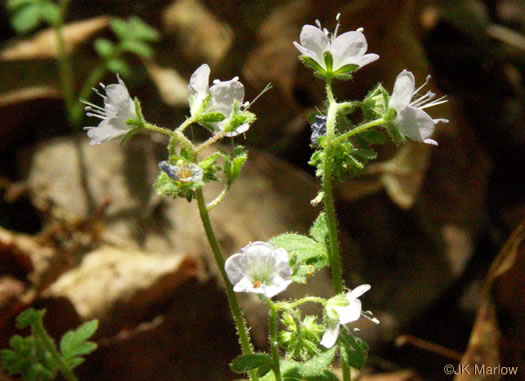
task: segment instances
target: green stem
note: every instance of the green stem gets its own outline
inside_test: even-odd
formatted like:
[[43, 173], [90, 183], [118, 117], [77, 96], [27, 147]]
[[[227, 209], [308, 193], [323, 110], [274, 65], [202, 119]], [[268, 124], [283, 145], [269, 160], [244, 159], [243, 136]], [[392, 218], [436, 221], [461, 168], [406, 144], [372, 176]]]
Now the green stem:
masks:
[[380, 118], [363, 124], [345, 133], [340, 135], [332, 141], [334, 142], [332, 143], [339, 143], [350, 137], [363, 132], [364, 131], [370, 128], [381, 125], [385, 123], [385, 119], [384, 118]]
[[64, 21], [70, 1], [71, 0], [61, 0], [59, 4], [60, 8], [60, 15], [54, 27], [56, 33], [57, 45], [58, 61], [61, 85], [66, 105], [68, 120], [71, 125], [75, 129], [80, 128], [80, 122], [74, 120], [73, 111], [76, 103], [74, 98], [73, 81], [74, 78], [72, 66], [66, 51], [63, 30]]
[[224, 188], [218, 196], [212, 201], [207, 204], [207, 207], [208, 211], [209, 211], [221, 203], [224, 199], [226, 195], [229, 190], [231, 185], [230, 184], [226, 184]]
[[[252, 354], [253, 352], [245, 320], [243, 316], [233, 289], [233, 287], [228, 278], [224, 266], [225, 262], [223, 257], [212, 226], [203, 194], [202, 189], [196, 190], [196, 196], [200, 215], [204, 228], [205, 232], [213, 253], [226, 289], [226, 292], [230, 308], [232, 312], [240, 341], [243, 354]], [[251, 379], [254, 381], [258, 380], [258, 378], [255, 371], [251, 372]]]
[[309, 302], [318, 303], [322, 304], [323, 306], [326, 305], [326, 300], [322, 298], [310, 296], [311, 297], [305, 297], [296, 301], [292, 303], [283, 302], [279, 302], [275, 303], [276, 307], [280, 309], [284, 309], [286, 310], [293, 309], [297, 307], [302, 304]]
[[41, 344], [43, 345], [45, 350], [50, 354], [53, 360], [64, 376], [68, 381], [78, 381], [78, 379], [75, 375], [71, 368], [70, 368], [65, 364], [61, 355], [57, 351], [53, 342], [46, 332], [41, 319], [38, 323], [33, 325], [36, 334], [40, 339]]
[[278, 349], [278, 342], [277, 319], [277, 309], [275, 305], [268, 299], [267, 301], [270, 307], [270, 341], [272, 360], [272, 367], [275, 377], [275, 381], [281, 381], [280, 362], [279, 354]]
[[183, 131], [195, 121], [193, 117], [191, 117], [187, 119], [176, 129], [176, 133], [177, 132], [182, 134]]
[[216, 134], [200, 145], [196, 148], [196, 152], [200, 152], [203, 150], [207, 147], [225, 137], [226, 133], [224, 130]]
[[[178, 129], [174, 131], [161, 127], [159, 127], [149, 123], [143, 123], [142, 126], [147, 129], [156, 132], [169, 136], [175, 141], [180, 143], [191, 153], [195, 156], [196, 154], [195, 149], [191, 141], [182, 133]], [[185, 123], [190, 120], [189, 118]]]
[[[335, 130], [337, 114], [339, 107], [333, 96], [331, 82], [327, 81], [326, 91], [330, 103], [328, 111], [326, 124], [327, 128], [327, 135], [322, 186], [324, 194], [324, 202], [330, 245], [330, 256], [329, 260], [332, 273], [332, 279], [335, 292], [339, 295], [343, 290], [343, 285], [342, 270], [337, 229], [337, 224], [333, 194], [332, 183], [332, 170], [334, 150]], [[341, 365], [344, 381], [350, 380], [350, 370], [348, 365], [342, 360]]]

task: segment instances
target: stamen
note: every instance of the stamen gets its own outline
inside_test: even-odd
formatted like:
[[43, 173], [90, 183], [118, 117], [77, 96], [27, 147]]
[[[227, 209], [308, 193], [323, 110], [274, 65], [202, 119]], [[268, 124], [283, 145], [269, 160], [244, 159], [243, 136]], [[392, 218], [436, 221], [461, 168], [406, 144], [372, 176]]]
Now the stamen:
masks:
[[93, 109], [96, 110], [104, 111], [105, 113], [105, 109], [104, 108], [90, 102], [86, 100], [82, 99], [80, 99], [81, 102], [87, 105]]
[[360, 33], [364, 32], [364, 28], [362, 27], [359, 28], [355, 31], [360, 32], [362, 32]]
[[91, 117], [96, 117], [102, 119], [106, 119], [105, 116], [97, 115], [99, 114], [89, 113], [90, 112], [86, 113], [86, 116]]
[[336, 16], [336, 21], [339, 21], [341, 15], [340, 11]]
[[318, 27], [320, 29], [322, 29], [320, 21], [317, 19], [316, 18], [315, 23]]
[[105, 99], [107, 99], [107, 97], [99, 92], [98, 89], [94, 88], [91, 89], [98, 95]]
[[377, 318], [373, 317], [371, 311], [361, 312], [361, 316], [367, 319], [376, 324], [380, 324], [380, 322]]
[[233, 80], [230, 81], [238, 81], [239, 79], [239, 77], [237, 76], [231, 79]]
[[427, 103], [433, 99], [436, 95], [436, 94], [431, 91], [428, 91], [425, 95], [421, 96], [413, 101], [412, 103], [411, 101], [411, 105], [416, 106], [416, 107], [425, 103]]
[[443, 96], [439, 98], [420, 107], [418, 108], [422, 109], [435, 106], [441, 104], [449, 102], [447, 98], [446, 100], [446, 96]]
[[216, 84], [220, 82], [220, 80], [216, 79], [214, 81], [213, 79], [213, 84]]
[[255, 103], [264, 93], [268, 91], [272, 88], [272, 84], [270, 83], [268, 83], [262, 91], [250, 102], [246, 102], [245, 104], [248, 103], [248, 105], [244, 107], [246, 109]]
[[99, 82], [99, 84], [104, 90], [106, 88], [105, 84], [104, 84], [101, 82]]
[[332, 36], [332, 42], [337, 36], [338, 30], [340, 26], [340, 24], [339, 19], [341, 14], [339, 12], [336, 16], [336, 22], [337, 20], [336, 26], [334, 32]]

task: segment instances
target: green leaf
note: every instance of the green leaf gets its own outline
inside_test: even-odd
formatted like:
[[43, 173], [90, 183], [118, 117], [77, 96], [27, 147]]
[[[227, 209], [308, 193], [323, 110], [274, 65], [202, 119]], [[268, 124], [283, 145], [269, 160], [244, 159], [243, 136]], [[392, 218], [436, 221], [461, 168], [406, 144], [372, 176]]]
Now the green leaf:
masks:
[[17, 328], [22, 329], [28, 326], [37, 324], [41, 323], [46, 312], [45, 308], [41, 310], [36, 310], [33, 308], [28, 308], [18, 315], [17, 320]]
[[264, 353], [254, 353], [252, 354], [242, 355], [238, 357], [232, 362], [231, 367], [232, 370], [237, 373], [246, 373], [252, 370], [257, 369], [261, 367], [265, 367], [272, 366], [272, 359], [268, 354]]
[[115, 18], [110, 21], [110, 27], [117, 37], [122, 40], [126, 40], [128, 37], [128, 33], [129, 33], [127, 24], [124, 20], [117, 18]]
[[125, 51], [133, 53], [140, 57], [145, 58], [151, 58], [153, 55], [153, 49], [146, 43], [136, 39], [127, 39], [121, 43], [120, 47]]
[[95, 41], [94, 46], [95, 51], [103, 58], [107, 58], [113, 55], [115, 49], [115, 45], [110, 41], [104, 38], [100, 38]]
[[10, 11], [14, 11], [18, 8], [20, 8], [24, 6], [32, 4], [36, 4], [38, 0], [8, 0], [7, 3], [7, 9]]
[[40, 5], [40, 14], [41, 18], [45, 20], [48, 24], [52, 25], [56, 25], [60, 18], [60, 9], [58, 5], [54, 3], [50, 2], [45, 2]]
[[301, 376], [307, 378], [320, 376], [331, 364], [335, 355], [337, 348], [337, 346], [332, 347], [332, 348], [313, 357], [309, 360], [299, 365], [299, 371]]
[[41, 21], [40, 7], [36, 5], [30, 4], [17, 9], [11, 19], [12, 27], [19, 33], [26, 33], [32, 30], [37, 28]]
[[106, 62], [106, 67], [112, 72], [120, 74], [125, 77], [129, 75], [131, 71], [130, 67], [129, 66], [125, 61], [121, 59], [115, 58], [116, 59], [111, 59]]
[[145, 41], [149, 41], [153, 42], [159, 40], [160, 36], [159, 32], [136, 16], [130, 18], [128, 22], [134, 34], [134, 37], [141, 39]]
[[60, 351], [66, 362], [72, 368], [78, 365], [84, 361], [81, 357], [92, 352], [97, 348], [97, 344], [87, 341], [95, 332], [98, 327], [98, 320], [92, 320], [94, 321], [87, 322], [83, 324], [74, 331], [68, 331], [62, 338], [60, 342]]
[[324, 212], [323, 212], [319, 214], [319, 215], [312, 226], [309, 233], [316, 241], [324, 244], [326, 241], [329, 233], [326, 221], [326, 217]]
[[350, 366], [357, 369], [361, 369], [365, 363], [368, 356], [368, 345], [361, 339], [349, 334], [343, 330], [341, 330], [339, 338], [343, 345], [343, 349], [341, 353], [342, 361], [344, 361]]
[[306, 283], [307, 277], [311, 275], [316, 271], [328, 265], [328, 254], [324, 243], [320, 243], [311, 238], [302, 235], [291, 233], [286, 233], [272, 238], [271, 240], [276, 247], [285, 249], [289, 254], [289, 259], [290, 265], [293, 271], [292, 276], [292, 281], [299, 283]]

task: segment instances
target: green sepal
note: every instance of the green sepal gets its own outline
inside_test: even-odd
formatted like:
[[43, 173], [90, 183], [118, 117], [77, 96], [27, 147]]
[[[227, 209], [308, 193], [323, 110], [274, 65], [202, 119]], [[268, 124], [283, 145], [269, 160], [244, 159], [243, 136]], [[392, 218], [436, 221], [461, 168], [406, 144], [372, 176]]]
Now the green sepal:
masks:
[[330, 51], [325, 51], [323, 54], [324, 62], [325, 60], [326, 72], [331, 74], [330, 75], [332, 78], [335, 73], [333, 73], [333, 57]]
[[322, 67], [321, 67], [319, 63], [312, 58], [308, 56], [304, 55], [302, 55], [298, 58], [305, 64], [305, 66], [309, 67], [314, 70], [314, 74], [316, 71], [323, 79], [324, 77], [324, 73], [327, 71]]
[[202, 114], [197, 118], [196, 122], [201, 123], [211, 123], [220, 122], [226, 119], [226, 117], [223, 113], [219, 112], [212, 112], [210, 113]]
[[406, 143], [406, 139], [404, 136], [395, 125], [393, 122], [388, 122], [385, 124], [385, 128], [388, 134], [394, 143], [398, 146], [402, 144]]
[[236, 180], [240, 173], [248, 157], [247, 151], [245, 150], [243, 146], [236, 146], [230, 154], [222, 152], [222, 156], [224, 161], [224, 171], [228, 184], [230, 185]]
[[39, 9], [41, 18], [49, 24], [52, 25], [56, 25], [59, 21], [61, 16], [61, 12], [59, 6], [56, 4], [52, 2], [48, 2], [46, 1], [41, 4]]
[[349, 79], [353, 77], [349, 74], [355, 71], [359, 68], [359, 65], [353, 64], [348, 64], [343, 66], [336, 71], [334, 73], [334, 77], [335, 77], [339, 79]]
[[367, 344], [361, 339], [345, 332], [345, 330], [341, 330], [338, 341], [342, 344], [341, 359], [350, 366], [356, 369], [360, 370], [364, 365], [366, 361], [368, 356], [368, 352], [369, 348]]
[[268, 366], [271, 368], [273, 363], [271, 356], [265, 353], [254, 353], [250, 354], [242, 355], [233, 360], [230, 366], [233, 372], [240, 374], [247, 373], [253, 370], [263, 367], [267, 368]]

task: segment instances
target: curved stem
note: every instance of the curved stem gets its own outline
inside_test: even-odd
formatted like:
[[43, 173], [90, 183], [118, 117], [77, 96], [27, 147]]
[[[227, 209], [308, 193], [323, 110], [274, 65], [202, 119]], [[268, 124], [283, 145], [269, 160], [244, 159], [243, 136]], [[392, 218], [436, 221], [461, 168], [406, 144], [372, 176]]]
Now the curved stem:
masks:
[[272, 367], [275, 377], [275, 381], [281, 381], [280, 365], [280, 361], [278, 349], [278, 342], [277, 319], [277, 310], [276, 306], [268, 299], [267, 301], [270, 307], [270, 341], [272, 360]]
[[[238, 303], [233, 287], [228, 278], [224, 266], [225, 262], [214, 232], [204, 198], [202, 189], [196, 190], [196, 196], [200, 215], [206, 235], [212, 250], [216, 262], [219, 268], [220, 273], [225, 285], [229, 305], [233, 315], [241, 345], [243, 354], [249, 354], [253, 353], [252, 346], [250, 340], [246, 323]], [[255, 371], [250, 373], [252, 381], [256, 381], [258, 378]]]
[[188, 118], [175, 130], [175, 131], [182, 134], [183, 131], [189, 126], [193, 123], [194, 123], [194, 118], [192, 117]]
[[[194, 147], [191, 141], [182, 133], [177, 130], [173, 131], [162, 127], [159, 127], [149, 123], [143, 123], [142, 127], [152, 131], [156, 132], [172, 137], [174, 141], [180, 143], [191, 153], [195, 156], [196, 152]], [[190, 120], [192, 119], [187, 119]]]
[[332, 143], [339, 143], [348, 138], [355, 135], [363, 132], [368, 129], [385, 123], [385, 119], [384, 118], [380, 118], [363, 124], [345, 133], [340, 135], [332, 141], [334, 142]]
[[280, 309], [286, 309], [286, 310], [295, 308], [302, 304], [309, 302], [318, 303], [322, 304], [323, 306], [326, 305], [326, 300], [322, 298], [310, 296], [311, 297], [305, 297], [296, 301], [292, 303], [282, 302], [274, 303], [275, 306]]
[[207, 204], [207, 207], [208, 211], [209, 211], [221, 203], [225, 197], [230, 188], [230, 184], [226, 184], [224, 188], [218, 196], [212, 201]]
[[225, 131], [221, 131], [213, 136], [203, 143], [196, 148], [196, 152], [200, 152], [206, 148], [207, 147], [225, 137], [226, 133]]

